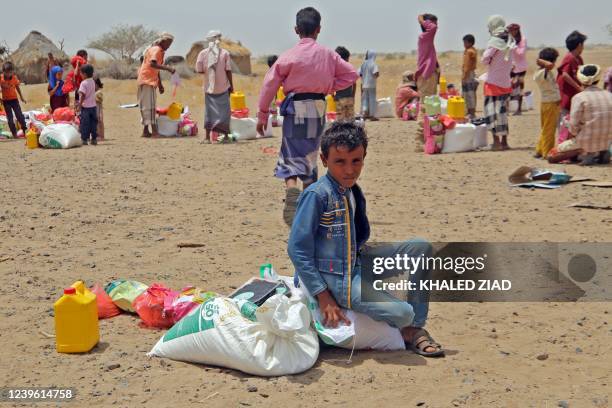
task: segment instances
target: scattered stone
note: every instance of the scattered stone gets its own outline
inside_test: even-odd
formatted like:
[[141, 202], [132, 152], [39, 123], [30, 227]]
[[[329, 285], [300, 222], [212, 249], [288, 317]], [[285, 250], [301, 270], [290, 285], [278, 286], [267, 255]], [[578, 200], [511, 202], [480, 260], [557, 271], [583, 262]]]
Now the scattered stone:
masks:
[[575, 351], [577, 352], [575, 353], [582, 353], [583, 351], [580, 347], [576, 347]]
[[538, 355], [536, 358], [541, 361], [547, 360], [549, 356], [547, 353], [543, 353], [543, 354]]
[[269, 396], [269, 394], [264, 393], [260, 393], [260, 397], [261, 396], [264, 398], [268, 398]]
[[163, 237], [159, 237], [155, 239], [155, 241], [160, 242], [160, 241], [164, 241], [166, 239]]
[[371, 375], [367, 378], [366, 378], [365, 382], [367, 383], [371, 383], [373, 382], [375, 377], [373, 376], [375, 375]]
[[558, 402], [558, 407], [565, 408], [569, 408], [569, 403], [567, 401], [563, 400], [562, 400]]
[[424, 401], [420, 401], [416, 403], [416, 406], [420, 407], [421, 406], [425, 405], [426, 402]]
[[257, 387], [253, 385], [249, 385], [247, 388], [247, 391], [250, 392], [257, 392], [258, 390], [258, 388]]
[[121, 367], [122, 366], [118, 363], [110, 363], [106, 365], [105, 370], [108, 371], [114, 370]]

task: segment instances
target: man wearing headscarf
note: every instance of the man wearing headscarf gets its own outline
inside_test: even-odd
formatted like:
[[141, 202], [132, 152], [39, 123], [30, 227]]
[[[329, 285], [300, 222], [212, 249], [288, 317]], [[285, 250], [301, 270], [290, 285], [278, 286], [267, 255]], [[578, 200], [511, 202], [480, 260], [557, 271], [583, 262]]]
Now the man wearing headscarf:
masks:
[[509, 150], [507, 139], [509, 131], [507, 110], [509, 98], [512, 90], [511, 85], [512, 55], [511, 51], [514, 46], [514, 38], [507, 32], [504, 17], [495, 14], [488, 19], [488, 30], [491, 36], [488, 41], [487, 48], [484, 52], [481, 61], [487, 68], [484, 90], [484, 111], [488, 129], [492, 132], [494, 142], [491, 150]]
[[402, 75], [402, 81], [396, 89], [395, 100], [395, 108], [396, 116], [401, 119], [403, 117], [404, 109], [410, 104], [416, 100], [418, 101], [420, 94], [416, 91], [417, 87], [416, 83], [414, 79], [414, 73], [411, 71], [405, 71]]
[[204, 80], [203, 85], [205, 96], [205, 127], [206, 135], [202, 143], [211, 143], [211, 131], [215, 131], [222, 134], [227, 135], [230, 133], [230, 120], [231, 116], [230, 99], [230, 95], [233, 91], [233, 80], [231, 68], [231, 58], [228, 51], [220, 47], [220, 42], [222, 35], [219, 30], [211, 30], [207, 35], [208, 47], [200, 52], [197, 59], [195, 68], [196, 72], [204, 74]]
[[[168, 71], [173, 74], [176, 70], [169, 66], [163, 65], [165, 52], [171, 45], [174, 39], [170, 33], [163, 32], [144, 53], [142, 64], [138, 73], [138, 101], [142, 118], [143, 132], [142, 137], [159, 137], [157, 125], [156, 112], [156, 92], [158, 88], [161, 95], [165, 92], [161, 79], [160, 70]], [[151, 131], [148, 130], [151, 125]]]
[[577, 78], [585, 89], [572, 98], [569, 128], [570, 134], [576, 138], [577, 145], [583, 150], [583, 155], [581, 165], [606, 164], [610, 163], [610, 154], [609, 147], [612, 142], [612, 93], [598, 87], [602, 74], [600, 66], [591, 64], [580, 66], [577, 73]]
[[364, 119], [370, 119], [373, 121], [377, 121], [376, 114], [377, 103], [376, 92], [376, 87], [377, 79], [379, 76], [379, 68], [375, 61], [376, 59], [376, 53], [372, 50], [368, 50], [366, 53], [365, 60], [360, 67], [359, 74], [362, 80], [361, 89], [362, 93], [361, 97], [362, 113]]

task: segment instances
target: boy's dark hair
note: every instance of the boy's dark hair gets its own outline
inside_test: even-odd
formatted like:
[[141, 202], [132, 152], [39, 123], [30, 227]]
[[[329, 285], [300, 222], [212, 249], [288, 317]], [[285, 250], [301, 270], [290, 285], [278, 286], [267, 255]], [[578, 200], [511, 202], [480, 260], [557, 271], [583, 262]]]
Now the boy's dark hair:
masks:
[[[425, 13], [427, 14], [423, 14], [423, 20], [430, 21], [436, 23], [438, 22], [437, 16], [434, 15], [429, 13]], [[422, 24], [421, 27], [422, 32], [425, 32], [425, 28]]]
[[342, 46], [338, 46], [335, 50], [335, 51], [343, 60], [348, 62], [351, 54], [350, 53], [348, 49]]
[[270, 55], [272, 56], [268, 56], [267, 61], [267, 65], [271, 68], [278, 59], [278, 56], [276, 55]]
[[3, 71], [12, 71], [14, 70], [14, 66], [12, 62], [11, 61], [7, 61], [3, 63], [2, 68]]
[[567, 48], [570, 52], [575, 50], [579, 45], [584, 43], [587, 39], [587, 36], [583, 34], [576, 30], [575, 30], [568, 35], [565, 41], [566, 45]]
[[94, 73], [94, 69], [92, 65], [90, 64], [84, 64], [80, 69], [81, 73], [85, 75], [85, 77], [90, 78], [92, 78]]
[[538, 58], [552, 63], [555, 63], [559, 55], [558, 51], [556, 49], [549, 47], [547, 47], [542, 49], [539, 53]]
[[474, 35], [470, 34], [468, 34], [463, 37], [463, 41], [468, 43], [473, 46], [475, 43], [475, 39]]
[[368, 140], [367, 135], [364, 128], [355, 124], [354, 122], [342, 121], [338, 121], [331, 124], [331, 125], [323, 134], [321, 142], [321, 152], [326, 159], [329, 155], [329, 151], [332, 146], [339, 147], [346, 147], [351, 151], [360, 146], [363, 146], [365, 152], [367, 150]]
[[320, 27], [321, 19], [321, 15], [315, 8], [311, 7], [307, 7], [298, 11], [296, 18], [296, 24], [299, 34], [303, 36], [310, 36], [314, 34], [316, 30]]
[[77, 51], [76, 55], [81, 57], [87, 59], [88, 55], [87, 51], [83, 49], [81, 49]]

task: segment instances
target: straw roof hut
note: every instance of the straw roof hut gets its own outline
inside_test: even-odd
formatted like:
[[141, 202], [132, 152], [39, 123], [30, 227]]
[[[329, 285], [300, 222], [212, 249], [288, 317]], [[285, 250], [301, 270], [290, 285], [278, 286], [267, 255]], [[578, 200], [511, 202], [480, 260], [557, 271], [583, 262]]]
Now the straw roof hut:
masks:
[[[239, 43], [226, 38], [221, 38], [220, 47], [228, 51], [229, 51], [231, 58], [232, 72], [245, 75], [250, 75], [252, 71], [251, 68], [251, 52]], [[194, 67], [199, 53], [209, 45], [206, 41], [199, 41], [194, 43], [186, 56], [187, 63], [190, 67]]]
[[49, 39], [38, 31], [31, 31], [19, 45], [18, 49], [10, 55], [9, 59], [14, 63], [17, 74], [21, 81], [29, 84], [44, 83], [47, 79], [45, 73], [46, 65], [49, 52], [53, 55], [59, 63], [63, 65], [69, 61], [69, 56], [61, 50]]

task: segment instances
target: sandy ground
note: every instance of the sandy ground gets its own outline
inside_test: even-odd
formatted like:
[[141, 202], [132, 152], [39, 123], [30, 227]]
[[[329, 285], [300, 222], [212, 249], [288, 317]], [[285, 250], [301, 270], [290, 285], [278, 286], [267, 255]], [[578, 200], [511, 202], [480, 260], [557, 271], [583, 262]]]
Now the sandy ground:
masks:
[[[258, 272], [259, 264], [271, 261], [281, 274], [293, 273], [286, 252], [287, 230], [281, 219], [283, 184], [272, 177], [276, 156], [262, 153], [263, 147], [281, 145], [278, 131], [275, 138], [232, 145], [200, 145], [195, 138], [141, 140], [138, 111], [116, 109], [119, 103], [133, 102], [134, 82], [108, 81], [105, 89], [107, 140], [98, 146], [65, 150], [26, 150], [21, 142], [2, 142], [0, 230], [0, 368], [3, 386], [72, 386], [78, 390], [77, 406], [182, 406], [199, 402], [211, 406], [365, 406], [393, 404], [434, 407], [464, 406], [553, 407], [565, 400], [573, 407], [609, 407], [611, 352], [610, 303], [433, 303], [428, 329], [448, 350], [446, 359], [425, 359], [408, 352], [356, 352], [351, 364], [344, 363], [349, 351], [323, 349], [317, 364], [304, 374], [270, 379], [253, 377], [233, 371], [145, 357], [163, 332], [139, 327], [137, 318], [125, 315], [100, 322], [101, 342], [89, 355], [61, 355], [55, 352], [54, 342], [39, 332], [53, 333], [52, 305], [65, 286], [80, 278], [91, 284], [126, 277], [147, 283], [160, 282], [175, 288], [191, 284], [225, 294]], [[572, 184], [555, 191], [508, 188], [507, 176], [520, 165], [543, 166], [601, 180], [612, 178], [611, 166], [586, 168], [546, 164], [531, 157], [540, 126], [537, 110], [510, 119], [512, 151], [428, 156], [412, 152], [416, 124], [389, 119], [366, 125], [371, 141], [361, 183], [367, 197], [374, 241], [393, 241], [420, 235], [432, 241], [603, 242], [611, 240], [612, 218], [610, 211], [566, 208], [572, 202], [612, 203], [610, 191]], [[200, 91], [191, 80], [191, 88], [178, 96], [190, 104], [198, 120], [203, 115]], [[37, 103], [43, 101], [41, 86], [26, 87], [26, 97]], [[400, 73], [405, 62], [395, 61], [383, 66], [382, 72]], [[240, 87], [256, 89], [260, 77], [238, 79]], [[178, 249], [177, 242], [205, 243], [202, 249]], [[388, 95], [398, 76], [393, 77], [380, 92]], [[609, 49], [596, 58], [611, 61]], [[255, 94], [249, 90], [249, 105], [254, 109]], [[547, 360], [535, 358], [545, 352]]]

